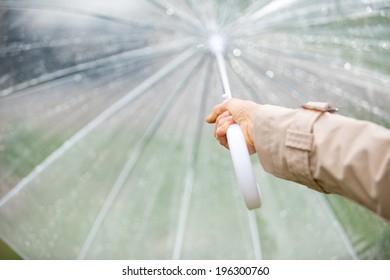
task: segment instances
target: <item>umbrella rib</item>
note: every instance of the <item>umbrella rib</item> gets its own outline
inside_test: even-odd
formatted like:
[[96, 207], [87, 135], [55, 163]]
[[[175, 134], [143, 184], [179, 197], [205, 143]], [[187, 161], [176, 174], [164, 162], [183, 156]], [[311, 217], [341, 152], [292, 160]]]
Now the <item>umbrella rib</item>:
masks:
[[[313, 55], [309, 54], [305, 54], [301, 52], [295, 51], [294, 49], [278, 48], [277, 48], [271, 44], [273, 43], [268, 43], [267, 45], [263, 44], [261, 46], [250, 42], [245, 42], [240, 39], [240, 40], [236, 42], [239, 46], [255, 50], [260, 53], [272, 56], [276, 56], [280, 57], [280, 56], [288, 58], [294, 58], [309, 61], [317, 61], [320, 59], [319, 58]], [[325, 61], [323, 62], [329, 63], [330, 61], [323, 60]]]
[[[73, 122], [78, 120], [83, 114], [83, 108], [77, 104], [73, 105], [78, 107], [66, 118], [62, 118], [57, 122], [55, 126], [52, 126], [46, 130], [44, 136], [42, 136], [41, 140], [47, 140], [53, 138], [58, 131], [66, 127]], [[17, 166], [29, 157], [29, 156], [36, 151], [33, 149], [38, 149], [42, 143], [38, 141], [32, 144], [29, 148], [29, 150], [24, 157], [18, 158], [12, 161], [13, 166]], [[117, 78], [130, 74], [126, 72], [121, 72], [108, 76], [100, 78], [98, 82], [93, 87], [98, 87], [102, 86], [106, 84], [110, 81]], [[10, 169], [9, 171], [4, 173], [1, 177], [3, 180], [10, 177], [14, 173], [15, 169]], [[51, 87], [59, 85], [57, 83], [49, 87], [34, 89], [34, 91], [39, 91], [39, 92], [50, 89]], [[74, 79], [66, 79], [62, 78], [61, 80], [56, 80], [61, 82], [61, 84], [68, 82]], [[98, 73], [102, 69], [92, 69], [93, 73]], [[82, 97], [86, 95], [85, 93], [80, 93], [77, 97]], [[105, 100], [104, 98], [99, 101], [99, 103], [104, 104]], [[95, 93], [92, 97], [91, 95], [90, 98], [96, 98]], [[49, 144], [52, 142], [44, 142]], [[84, 88], [83, 91], [87, 91]]]
[[194, 167], [192, 162], [187, 166], [187, 170], [185, 179], [184, 190], [182, 196], [182, 202], [179, 213], [180, 213], [178, 223], [173, 251], [172, 260], [176, 260], [180, 259], [184, 237], [185, 228], [187, 223], [188, 214], [191, 197], [194, 181]]
[[262, 253], [260, 237], [258, 229], [257, 221], [256, 220], [256, 216], [254, 211], [247, 211], [248, 215], [249, 226], [252, 242], [254, 250], [255, 257], [257, 260], [261, 260], [263, 259], [263, 255]]
[[[294, 86], [284, 79], [279, 77], [273, 77], [273, 78], [269, 80], [276, 85], [285, 92], [286, 91], [290, 93], [295, 93], [291, 96], [293, 97], [301, 103], [305, 103], [305, 102], [309, 101], [310, 98], [305, 94], [300, 91]], [[266, 76], [266, 69], [262, 67], [258, 64], [256, 64], [252, 61], [256, 60], [247, 58], [243, 55], [242, 54], [242, 58], [246, 63], [246, 64], [252, 67], [253, 67], [264, 76], [265, 74]]]
[[178, 95], [182, 93], [182, 90], [189, 80], [201, 60], [199, 59], [190, 70], [188, 74], [176, 88], [171, 95], [165, 102], [159, 112], [153, 119], [136, 145], [132, 154], [122, 169], [103, 205], [95, 219], [78, 255], [78, 259], [84, 259], [86, 256], [106, 216], [118, 194], [122, 189], [127, 178], [137, 162], [143, 150], [146, 146], [169, 111], [172, 105], [176, 100]]
[[274, 0], [266, 0], [264, 1], [259, 1], [250, 5], [243, 11], [241, 15], [236, 18], [230, 25], [231, 26], [239, 25], [243, 20], [246, 21], [251, 15], [265, 7], [270, 2]]
[[342, 241], [351, 257], [355, 260], [359, 259], [359, 257], [350, 240], [348, 236], [340, 223], [337, 218], [333, 210], [330, 206], [328, 201], [326, 200], [322, 194], [318, 193], [316, 193], [317, 197], [319, 200], [322, 207], [325, 211], [337, 233], [338, 233]]
[[196, 127], [194, 140], [192, 144], [190, 155], [187, 165], [187, 169], [186, 173], [184, 189], [182, 195], [182, 202], [180, 207], [178, 223], [177, 227], [175, 240], [172, 257], [175, 260], [180, 259], [182, 251], [185, 230], [187, 223], [188, 215], [191, 199], [192, 192], [194, 184], [195, 174], [195, 167], [197, 160], [197, 156], [200, 144], [200, 140], [204, 121], [205, 107], [206, 98], [209, 92], [208, 89], [207, 91], [210, 81], [211, 67], [212, 65], [211, 60], [209, 60], [208, 68], [205, 73], [205, 77], [203, 85], [203, 92], [201, 100], [201, 104], [199, 109], [197, 126]]
[[149, 78], [145, 80], [138, 86], [104, 111], [76, 133], [56, 150], [52, 153], [42, 162], [37, 166], [12, 189], [1, 198], [0, 199], [0, 208], [6, 204], [9, 200], [17, 194], [31, 182], [38, 175], [59, 158], [67, 151], [92, 131], [113, 115], [142, 94], [170, 73], [189, 59], [195, 52], [195, 50], [191, 48], [166, 65]]
[[[62, 124], [71, 121], [77, 121], [77, 120], [83, 112], [82, 107], [79, 106], [77, 109], [73, 110], [71, 114], [66, 118], [62, 118], [57, 122], [55, 126], [50, 126], [50, 128], [46, 129], [44, 135], [39, 140], [46, 140], [53, 139], [57, 132], [67, 126]], [[17, 166], [30, 157], [42, 144], [40, 141], [35, 141], [32, 145], [28, 146], [29, 151], [25, 153], [23, 157], [17, 158], [14, 160], [12, 162], [14, 166]], [[3, 174], [2, 179], [10, 177], [14, 173], [15, 169], [11, 169]], [[107, 77], [103, 77], [98, 83], [98, 86], [102, 86], [109, 81]], [[69, 82], [74, 79], [61, 79], [60, 81], [62, 85], [62, 83]], [[49, 90], [51, 87], [46, 88], [40, 88], [40, 91]], [[85, 93], [82, 93], [78, 96], [84, 96]], [[45, 143], [49, 144], [52, 142], [47, 142]], [[53, 85], [55, 86], [59, 84]]]
[[0, 101], [1, 103], [1, 98], [14, 93], [38, 84], [41, 84], [55, 80], [59, 78], [75, 74], [106, 65], [112, 64], [113, 61], [119, 61], [130, 60], [136, 58], [151, 58], [160, 56], [163, 54], [170, 54], [176, 52], [180, 49], [184, 49], [193, 43], [193, 39], [184, 39], [177, 41], [168, 43], [164, 45], [147, 47], [123, 52], [99, 59], [86, 62], [50, 73], [21, 83], [17, 85], [0, 91]]
[[233, 72], [240, 81], [249, 91], [252, 99], [257, 102], [260, 103], [264, 103], [264, 101], [258, 96], [254, 87], [248, 82], [245, 79], [240, 73], [238, 73], [234, 66], [232, 64], [233, 62], [231, 58], [229, 63], [230, 67], [233, 71]]
[[[250, 26], [246, 25], [242, 26], [239, 30], [233, 30], [234, 36], [247, 36], [251, 35], [258, 34], [264, 31], [268, 32], [286, 28], [291, 29], [295, 29], [301, 31], [301, 28], [306, 27], [320, 27], [335, 23], [339, 24], [348, 21], [359, 19], [364, 19], [379, 16], [381, 8], [369, 12], [365, 11], [356, 11], [352, 13], [346, 17], [339, 14], [331, 16], [312, 17], [310, 12], [308, 16], [297, 21], [289, 22], [297, 16], [292, 13], [288, 14], [285, 18], [276, 20], [272, 18], [268, 20], [261, 22], [261, 25], [254, 25]], [[319, 7], [315, 6], [312, 10], [317, 11]]]
[[[361, 98], [353, 95], [347, 92], [342, 92], [341, 94], [336, 92], [331, 91], [330, 94], [340, 97], [347, 98], [349, 102], [353, 103], [354, 105], [364, 109], [370, 111], [380, 118], [389, 119], [389, 114], [379, 107], [375, 107], [375, 110], [372, 110], [372, 107], [368, 107], [371, 105], [361, 101], [365, 101]], [[280, 78], [276, 78], [274, 77], [271, 81], [283, 89], [288, 91], [294, 93], [292, 97], [293, 97], [301, 103], [304, 103], [310, 100], [309, 96], [304, 93], [300, 91], [293, 85], [284, 79]], [[267, 69], [262, 68], [259, 64], [255, 64], [253, 59], [249, 59], [242, 56], [243, 60], [248, 64], [246, 65], [251, 65], [251, 67], [255, 67], [258, 71], [264, 75]], [[255, 50], [258, 51], [260, 50]]]
[[[176, 8], [171, 16], [175, 17], [180, 20], [184, 23], [189, 27], [191, 28], [191, 32], [198, 34], [202, 27], [201, 28], [200, 22], [201, 21], [197, 22], [191, 16], [177, 9]], [[155, 0], [148, 0], [146, 1], [150, 3], [155, 7], [162, 10], [166, 9], [168, 6], [167, 4], [160, 0], [159, 1]]]
[[[240, 25], [240, 29], [239, 33], [245, 32], [248, 29], [253, 29], [257, 21], [262, 20], [261, 23], [262, 28], [269, 29], [268, 25], [266, 24], [270, 22], [274, 24], [275, 20], [272, 16], [270, 19], [263, 20], [264, 17], [272, 14], [276, 12], [281, 9], [288, 7], [288, 5], [292, 4], [298, 0], [277, 0], [273, 1], [270, 1], [264, 5], [258, 10], [246, 15], [245, 17], [241, 16], [237, 21], [241, 21], [245, 19], [244, 23]], [[290, 10], [296, 11], [298, 9], [290, 9], [289, 13], [285, 13], [282, 18], [277, 18], [276, 22], [279, 24], [296, 18], [298, 15]], [[306, 14], [309, 18], [313, 13], [312, 11], [318, 11], [318, 6], [316, 3], [311, 11], [306, 4], [303, 8]], [[288, 28], [292, 23], [287, 23]], [[299, 15], [301, 20], [303, 15]]]
[[200, 23], [202, 28], [205, 30], [207, 30], [207, 26], [206, 28], [207, 23], [205, 22], [207, 22], [205, 14], [199, 9], [199, 5], [193, 2], [195, 1], [191, 0], [185, 0], [187, 5], [190, 9], [195, 17], [197, 17]]
[[[283, 56], [287, 58], [294, 58], [305, 61], [314, 62], [330, 63], [329, 59], [316, 57], [312, 55], [308, 54], [302, 54], [295, 51], [291, 49], [287, 50], [275, 50], [268, 46], [269, 47], [262, 48], [262, 50], [256, 48], [252, 48], [259, 52], [272, 56]], [[363, 98], [356, 96], [344, 91], [342, 93], [338, 93], [330, 90], [330, 95], [335, 95], [333, 96], [345, 98], [350, 102], [356, 106], [365, 110], [369, 111], [375, 115], [381, 118], [386, 119], [390, 119], [390, 114], [377, 106], [373, 106], [366, 103]], [[342, 61], [339, 61], [340, 67], [342, 67], [343, 63]], [[249, 47], [252, 47], [252, 45], [245, 44]], [[338, 62], [337, 60], [333, 59], [333, 62]], [[304, 98], [308, 98], [308, 96], [303, 95]], [[378, 72], [374, 74], [378, 77]], [[295, 64], [287, 63], [293, 66]], [[262, 69], [263, 73], [266, 69]], [[295, 91], [297, 94], [298, 92], [296, 89]], [[260, 66], [255, 66], [258, 68]], [[368, 72], [367, 74], [372, 74]], [[303, 102], [306, 102], [301, 99]]]
[[88, 39], [79, 37], [71, 39], [63, 39], [51, 40], [48, 42], [34, 42], [30, 43], [24, 42], [16, 42], [12, 43], [5, 47], [0, 49], [0, 56], [4, 56], [8, 54], [14, 55], [22, 52], [26, 52], [39, 49], [48, 48], [58, 48], [72, 46], [83, 46], [88, 45], [107, 44], [107, 40], [111, 44], [120, 46], [125, 45], [130, 42], [138, 45], [139, 41], [148, 42], [144, 35], [138, 34], [136, 36], [132, 35], [132, 36], [128, 38], [121, 36], [116, 35], [92, 37], [88, 37]]
[[251, 19], [252, 23], [262, 18], [267, 15], [271, 14], [277, 11], [282, 8], [288, 7], [291, 4], [297, 1], [298, 0], [274, 0], [276, 1], [271, 1], [265, 5], [259, 10], [247, 17]]
[[218, 20], [222, 33], [227, 34], [231, 34], [232, 28], [233, 30], [237, 23], [237, 13], [240, 9], [240, 1], [238, 0], [236, 1], [235, 1], [230, 5], [229, 9], [224, 9], [222, 5], [219, 6], [218, 17], [217, 21]]
[[15, 1], [0, 1], [0, 7], [17, 10], [19, 9], [21, 10], [25, 9], [28, 10], [39, 10], [58, 11], [81, 15], [108, 21], [129, 26], [139, 27], [144, 28], [149, 28], [153, 30], [163, 30], [169, 32], [175, 31], [176, 30], [164, 27], [154, 24], [147, 24], [131, 20], [128, 18], [114, 17], [107, 15], [91, 11], [80, 9], [74, 7], [70, 7], [59, 5], [45, 3], [41, 4], [40, 3], [36, 4], [27, 3], [26, 1], [23, 3], [15, 3]]

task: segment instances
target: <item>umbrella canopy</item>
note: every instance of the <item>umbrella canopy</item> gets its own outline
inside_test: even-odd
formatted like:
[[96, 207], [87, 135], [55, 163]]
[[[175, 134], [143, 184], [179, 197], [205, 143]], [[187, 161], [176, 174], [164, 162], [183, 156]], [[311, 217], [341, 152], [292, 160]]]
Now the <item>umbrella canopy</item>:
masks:
[[0, 3], [0, 237], [23, 258], [34, 259], [351, 259], [390, 258], [390, 226], [363, 208], [340, 197], [320, 194], [304, 187], [272, 177], [264, 172], [254, 156], [253, 163], [264, 201], [261, 209], [247, 212], [237, 185], [229, 153], [218, 145], [213, 137], [213, 127], [205, 125], [204, 118], [211, 107], [223, 100], [215, 57], [209, 49], [210, 38], [216, 34], [224, 39], [224, 56], [233, 96], [295, 108], [307, 101], [326, 101], [336, 104], [342, 114], [390, 126], [390, 1], [369, 0], [361, 1], [255, 0], [241, 1], [126, 1], [122, 0], [108, 1], [13, 0]]

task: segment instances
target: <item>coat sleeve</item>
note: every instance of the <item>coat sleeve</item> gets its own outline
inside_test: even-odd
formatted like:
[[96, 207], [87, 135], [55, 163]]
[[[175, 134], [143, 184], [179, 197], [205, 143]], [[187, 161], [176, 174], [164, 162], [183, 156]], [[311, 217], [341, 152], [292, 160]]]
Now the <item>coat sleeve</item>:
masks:
[[278, 177], [300, 183], [320, 192], [338, 194], [361, 204], [390, 222], [390, 130], [369, 122], [352, 119], [337, 114], [323, 113], [303, 109], [293, 110], [271, 105], [263, 105], [257, 112], [255, 119], [253, 138], [257, 153], [261, 163], [266, 171]]

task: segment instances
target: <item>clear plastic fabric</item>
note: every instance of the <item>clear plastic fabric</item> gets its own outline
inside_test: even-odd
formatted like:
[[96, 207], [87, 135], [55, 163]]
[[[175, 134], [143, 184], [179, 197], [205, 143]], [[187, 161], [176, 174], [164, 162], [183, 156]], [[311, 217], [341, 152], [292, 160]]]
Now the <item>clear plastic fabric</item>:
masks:
[[119, 0], [105, 1], [14, 0], [0, 2], [0, 237], [24, 259], [342, 259], [390, 259], [390, 225], [361, 207], [340, 197], [320, 194], [303, 186], [274, 178], [263, 171], [256, 158], [252, 158], [263, 199], [263, 207], [248, 213], [239, 190], [228, 151], [219, 146], [213, 136], [213, 127], [205, 123], [204, 118], [213, 106], [223, 100], [215, 59], [208, 47], [209, 37], [217, 33], [225, 39], [224, 55], [232, 92], [235, 97], [295, 108], [308, 101], [326, 101], [337, 105], [340, 114], [368, 120], [390, 128], [390, 1], [367, 0], [363, 1], [322, 1], [316, 0], [264, 1], [167, 1], [131, 1]]

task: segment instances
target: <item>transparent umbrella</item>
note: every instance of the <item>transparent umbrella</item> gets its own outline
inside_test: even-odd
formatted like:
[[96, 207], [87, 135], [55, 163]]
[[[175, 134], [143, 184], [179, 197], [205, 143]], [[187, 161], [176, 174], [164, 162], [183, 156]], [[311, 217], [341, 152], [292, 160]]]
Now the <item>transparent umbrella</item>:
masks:
[[251, 158], [263, 197], [262, 209], [247, 211], [238, 187], [229, 153], [218, 145], [213, 137], [213, 127], [206, 125], [203, 119], [212, 106], [223, 101], [215, 55], [208, 49], [210, 36], [217, 34], [225, 41], [224, 58], [232, 93], [237, 97], [295, 108], [307, 101], [321, 100], [337, 104], [342, 114], [390, 126], [390, 50], [390, 1], [310, 1], [306, 0], [272, 1], [121, 1], [105, 1], [13, 0], [0, 3], [0, 237], [23, 258], [30, 259], [355, 259], [390, 258], [390, 226], [361, 207], [337, 196], [320, 194], [301, 186], [275, 178], [263, 172], [256, 158]]

